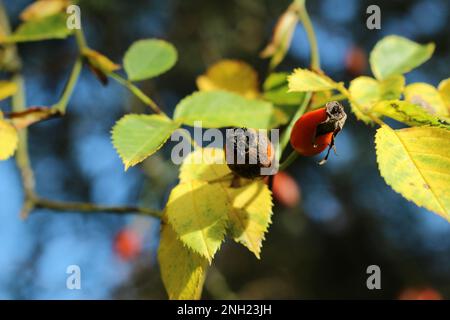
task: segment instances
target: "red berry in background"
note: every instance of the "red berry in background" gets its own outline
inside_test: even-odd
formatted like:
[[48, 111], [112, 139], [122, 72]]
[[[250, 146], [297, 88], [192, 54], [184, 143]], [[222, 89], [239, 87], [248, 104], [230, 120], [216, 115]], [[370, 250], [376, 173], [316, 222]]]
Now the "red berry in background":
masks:
[[131, 260], [135, 258], [140, 254], [141, 250], [141, 239], [139, 235], [134, 230], [130, 229], [121, 229], [117, 234], [114, 241], [114, 249], [117, 255], [122, 259], [126, 261]]
[[405, 288], [401, 293], [398, 298], [400, 300], [443, 300], [443, 298], [441, 294], [436, 290], [432, 288]]
[[347, 72], [354, 76], [358, 76], [364, 73], [367, 67], [367, 56], [364, 50], [359, 47], [355, 46], [353, 46], [347, 51], [345, 59], [345, 65]]
[[296, 207], [299, 203], [301, 199], [301, 192], [299, 187], [297, 183], [294, 178], [287, 173], [282, 171], [275, 175], [273, 180], [272, 191], [275, 198], [278, 202], [287, 207], [291, 208]]
[[[334, 147], [334, 138], [343, 127], [344, 124], [347, 117], [341, 104], [336, 101], [328, 102], [325, 107], [305, 113], [302, 117], [298, 119], [293, 128], [290, 139], [291, 145], [298, 153], [304, 156], [311, 156], [319, 154], [328, 147], [330, 148]], [[327, 157], [324, 158], [325, 162]]]

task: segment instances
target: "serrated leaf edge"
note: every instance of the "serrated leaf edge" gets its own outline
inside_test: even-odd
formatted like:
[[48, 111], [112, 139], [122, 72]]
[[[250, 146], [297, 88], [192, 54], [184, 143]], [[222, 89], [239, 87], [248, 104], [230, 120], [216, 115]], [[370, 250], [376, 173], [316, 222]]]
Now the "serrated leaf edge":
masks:
[[[386, 184], [390, 186], [392, 190], [393, 190], [409, 201], [413, 202], [417, 206], [428, 210], [434, 213], [434, 211], [421, 204], [415, 203], [417, 202], [409, 197], [407, 197], [393, 187], [391, 183], [387, 181], [381, 173], [380, 164], [378, 157], [378, 153], [382, 151], [379, 148], [378, 142], [380, 138], [377, 136], [378, 132], [381, 128], [379, 128], [375, 136], [375, 140], [376, 158], [378, 169]], [[409, 157], [414, 166], [419, 173], [425, 183], [430, 186], [430, 191], [432, 194], [434, 199], [442, 211], [440, 212], [435, 212], [435, 213], [449, 221], [448, 215], [449, 215], [431, 187], [431, 186], [425, 178], [413, 159]], [[392, 130], [404, 149], [409, 156], [408, 150], [399, 136], [395, 130], [385, 125], [386, 130]], [[428, 126], [431, 128], [433, 126]]]

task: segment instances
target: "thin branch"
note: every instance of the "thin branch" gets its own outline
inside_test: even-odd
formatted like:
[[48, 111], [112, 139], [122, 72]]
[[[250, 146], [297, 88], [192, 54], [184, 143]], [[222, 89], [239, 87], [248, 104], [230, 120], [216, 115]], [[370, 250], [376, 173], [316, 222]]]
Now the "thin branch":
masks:
[[57, 110], [63, 114], [65, 114], [68, 103], [72, 95], [81, 73], [82, 67], [82, 58], [78, 57], [75, 63], [68, 80], [63, 91], [63, 93], [60, 99], [52, 108], [53, 110]]
[[301, 20], [306, 32], [308, 39], [310, 47], [311, 61], [311, 69], [316, 70], [320, 70], [320, 57], [319, 53], [317, 40], [315, 34], [315, 32], [308, 13], [306, 9], [306, 3], [305, 5], [306, 0], [296, 0], [298, 3], [300, 8], [299, 13], [299, 19]]
[[[19, 139], [18, 148], [16, 154], [16, 160], [17, 166], [21, 174], [25, 196], [24, 203], [21, 213], [21, 217], [26, 218], [36, 208], [46, 208], [51, 210], [75, 212], [99, 212], [120, 214], [129, 213], [137, 213], [150, 216], [157, 218], [161, 218], [163, 212], [145, 208], [129, 206], [120, 207], [102, 206], [91, 203], [73, 202], [61, 202], [40, 198], [36, 195], [35, 188], [35, 180], [29, 157], [28, 149], [27, 128], [19, 130]], [[72, 94], [80, 74], [82, 67], [82, 62], [81, 51], [87, 46], [82, 32], [75, 32], [75, 36], [80, 50], [80, 55], [75, 64], [60, 100], [53, 108], [64, 113], [68, 102]], [[26, 110], [26, 105], [24, 79], [17, 69], [13, 76], [13, 81], [16, 83], [18, 90], [12, 98], [12, 108], [13, 112], [22, 112]], [[9, 21], [4, 8], [2, 1], [0, 0], [0, 25], [4, 26], [5, 32], [9, 32]], [[16, 49], [15, 45], [8, 45], [14, 53], [13, 62], [17, 65], [21, 65], [21, 61]]]
[[[299, 7], [299, 18], [303, 25], [307, 34], [308, 39], [310, 47], [311, 57], [311, 69], [320, 70], [320, 59], [316, 36], [308, 13], [305, 4], [305, 0], [295, 0]], [[286, 147], [289, 141], [292, 130], [296, 122], [308, 109], [312, 96], [312, 92], [307, 92], [304, 97], [303, 101], [296, 113], [283, 133], [281, 138], [280, 145], [278, 150], [277, 155], [281, 155]]]
[[[20, 171], [25, 195], [23, 208], [21, 212], [21, 216], [24, 220], [35, 206], [33, 200], [35, 196], [35, 180], [33, 170], [32, 170], [28, 153], [28, 132], [26, 127], [18, 132], [19, 139], [18, 146], [16, 153], [16, 164]], [[12, 110], [15, 112], [19, 112], [25, 110], [25, 103], [23, 78], [19, 73], [13, 76], [13, 80], [16, 84], [18, 88], [17, 92], [12, 99]]]
[[[147, 95], [141, 91], [141, 89], [128, 80], [113, 72], [107, 73], [107, 75], [123, 86], [130, 90], [135, 96], [145, 104], [149, 106], [155, 113], [163, 115], [168, 117], [161, 109], [154, 100], [153, 100]], [[85, 49], [88, 49], [89, 47], [86, 41], [84, 33], [82, 29], [77, 29], [75, 32], [75, 36], [80, 54], [81, 56]]]
[[162, 215], [161, 211], [154, 210], [146, 208], [131, 206], [109, 206], [97, 205], [92, 203], [74, 202], [65, 202], [55, 201], [41, 198], [37, 198], [33, 201], [36, 208], [43, 208], [56, 211], [68, 212], [72, 212], [95, 213], [108, 213], [123, 214], [138, 213], [144, 215], [151, 216], [159, 219]]
[[293, 150], [289, 155], [284, 162], [280, 164], [279, 170], [281, 171], [286, 169], [289, 166], [298, 158], [299, 154], [297, 151]]
[[290, 136], [293, 128], [297, 120], [304, 114], [308, 107], [312, 96], [312, 92], [307, 92], [305, 95], [301, 105], [291, 120], [291, 121], [288, 126], [283, 133], [281, 139], [279, 148], [283, 151], [289, 142]]
[[75, 29], [74, 35], [76, 40], [80, 55], [82, 54], [83, 50], [88, 48], [86, 40], [83, 32], [82, 29]]
[[[16, 159], [16, 163], [21, 175], [24, 192], [24, 202], [21, 213], [21, 218], [26, 218], [34, 207], [33, 200], [35, 196], [35, 180], [33, 171], [30, 162], [28, 152], [28, 133], [26, 127], [18, 132], [19, 141], [15, 159]], [[12, 112], [23, 112], [26, 108], [26, 101], [24, 84], [24, 80], [20, 72], [20, 68], [22, 64], [17, 52], [17, 47], [13, 44], [6, 46], [7, 50], [11, 50], [12, 56], [8, 64], [10, 64], [11, 69], [14, 69], [13, 80], [19, 90], [12, 96]], [[11, 30], [9, 20], [3, 4], [0, 0], [0, 22], [6, 34], [10, 34]]]
[[128, 80], [115, 73], [109, 73], [108, 76], [110, 77], [120, 84], [127, 88], [140, 100], [145, 104], [149, 106], [155, 113], [160, 114], [167, 116], [161, 109], [151, 98], [141, 91], [141, 89]]

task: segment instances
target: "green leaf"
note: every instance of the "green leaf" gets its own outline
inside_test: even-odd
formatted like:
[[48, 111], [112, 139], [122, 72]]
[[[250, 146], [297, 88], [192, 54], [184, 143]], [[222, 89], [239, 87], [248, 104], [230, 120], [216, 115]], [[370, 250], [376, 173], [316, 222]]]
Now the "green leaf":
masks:
[[339, 84], [335, 82], [324, 74], [320, 74], [306, 69], [302, 69], [298, 68], [288, 77], [289, 88], [289, 92], [308, 92], [323, 91], [328, 90], [335, 89]]
[[290, 105], [297, 106], [301, 104], [304, 97], [304, 93], [292, 92], [288, 92], [289, 90], [288, 83], [287, 79], [288, 75], [287, 73], [271, 73], [265, 81], [263, 85], [264, 93], [263, 95], [265, 99], [277, 105]]
[[223, 149], [209, 148], [197, 150], [189, 155], [185, 160], [180, 170], [180, 182], [185, 183], [196, 181], [209, 182], [209, 185], [214, 185], [219, 187], [219, 191], [209, 195], [217, 208], [226, 208], [228, 217], [228, 230], [232, 238], [246, 247], [259, 258], [264, 237], [271, 222], [272, 208], [272, 198], [271, 193], [267, 185], [261, 180], [256, 181], [241, 179], [241, 187], [237, 188], [231, 187], [231, 179], [230, 175], [231, 171], [225, 163], [225, 155]]
[[0, 160], [5, 160], [11, 157], [14, 153], [17, 147], [18, 143], [18, 136], [17, 131], [14, 126], [4, 120], [2, 115], [0, 112]]
[[161, 277], [170, 300], [183, 300], [200, 299], [208, 265], [208, 261], [204, 258], [185, 247], [169, 224], [162, 222], [161, 236], [158, 254], [159, 266], [160, 264]]
[[406, 101], [413, 103], [422, 107], [424, 110], [433, 115], [440, 116], [448, 116], [449, 112], [442, 96], [436, 88], [429, 84], [425, 83], [414, 83], [407, 86], [404, 93]]
[[167, 71], [173, 67], [177, 60], [177, 51], [173, 45], [163, 40], [155, 39], [147, 39], [143, 40], [140, 40], [133, 43], [126, 53], [124, 59], [124, 67], [130, 81], [139, 81], [155, 77]]
[[0, 39], [0, 43], [12, 43], [44, 40], [53, 39], [63, 39], [69, 36], [73, 31], [67, 28], [66, 21], [67, 17], [65, 13], [60, 13], [58, 14], [49, 16], [36, 20], [27, 21], [20, 25], [14, 33], [4, 38]]
[[450, 221], [450, 131], [431, 127], [419, 127], [396, 130], [383, 126], [377, 132], [375, 141], [378, 165], [381, 174], [387, 183], [397, 192], [407, 199], [422, 207], [435, 212]]
[[399, 98], [403, 92], [405, 80], [403, 76], [399, 75], [395, 75], [384, 80], [379, 81], [371, 77], [363, 76], [357, 78], [351, 81], [349, 89], [351, 97], [351, 101], [352, 112], [356, 115], [358, 119], [370, 124], [373, 121], [365, 113], [371, 112], [374, 104], [383, 100], [390, 100]]
[[373, 104], [379, 101], [380, 95], [380, 89], [378, 81], [370, 77], [362, 76], [351, 81], [350, 84], [349, 90], [351, 97], [351, 109], [358, 119], [368, 123], [372, 121], [365, 113], [370, 111]]
[[385, 79], [393, 75], [399, 75], [410, 71], [428, 60], [432, 55], [434, 51], [435, 45], [431, 43], [424, 45], [419, 44], [400, 36], [392, 35], [384, 38], [376, 44], [370, 55], [370, 63], [373, 73], [377, 79]]
[[190, 249], [204, 257], [211, 263], [214, 256], [224, 239], [227, 225], [227, 214], [229, 207], [226, 196], [223, 192], [219, 184], [210, 184], [206, 182], [197, 181], [193, 181], [182, 183], [178, 185], [172, 190], [166, 205], [165, 211], [168, 221], [182, 242]]
[[141, 162], [154, 153], [160, 148], [170, 136], [180, 125], [163, 116], [159, 115], [143, 115], [131, 114], [125, 116], [117, 122], [112, 131], [112, 138], [113, 144], [120, 156], [125, 166], [125, 170]]
[[233, 126], [238, 127], [245, 127], [259, 129], [265, 129], [275, 127], [286, 120], [278, 118], [271, 103], [265, 101], [252, 99], [247, 99], [237, 94], [223, 91], [209, 91], [205, 92], [196, 92], [180, 101], [175, 110], [174, 115], [174, 119], [178, 120], [187, 125], [193, 126], [196, 121], [202, 121], [202, 126], [208, 128], [217, 128]]
[[424, 109], [417, 105], [409, 102], [397, 100], [391, 100], [389, 101], [382, 101], [376, 104], [371, 110], [375, 112], [411, 126], [432, 126], [445, 128], [450, 130], [450, 123], [446, 119], [437, 117], [427, 113]]

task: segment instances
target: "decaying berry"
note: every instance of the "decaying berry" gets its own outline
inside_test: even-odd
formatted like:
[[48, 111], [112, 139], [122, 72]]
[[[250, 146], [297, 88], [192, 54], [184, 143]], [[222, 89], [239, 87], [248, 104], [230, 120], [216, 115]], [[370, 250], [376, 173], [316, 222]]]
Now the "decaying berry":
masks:
[[262, 168], [270, 168], [272, 164], [273, 148], [265, 130], [260, 130], [241, 128], [227, 130], [225, 151], [227, 164], [231, 171], [243, 178], [251, 179], [262, 176]]

